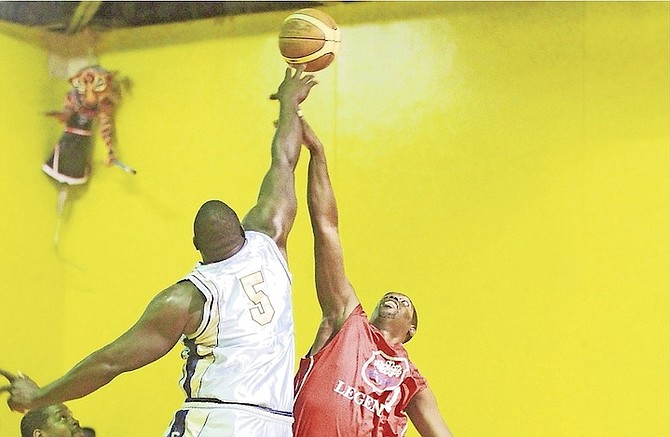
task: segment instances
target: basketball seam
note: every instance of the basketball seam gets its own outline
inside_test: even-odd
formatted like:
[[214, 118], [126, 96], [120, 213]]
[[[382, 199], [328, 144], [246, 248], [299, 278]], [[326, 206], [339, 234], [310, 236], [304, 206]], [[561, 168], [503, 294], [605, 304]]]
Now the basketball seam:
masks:
[[319, 40], [324, 41], [324, 45], [317, 50], [313, 52], [300, 57], [291, 57], [283, 56], [288, 61], [294, 63], [305, 63], [310, 62], [319, 58], [327, 54], [332, 53], [335, 57], [337, 54], [339, 49], [339, 45], [337, 42], [330, 40]]
[[294, 33], [290, 35], [280, 35], [279, 40], [287, 42], [303, 40], [304, 41], [318, 41], [323, 42], [323, 45], [315, 51], [298, 57], [291, 57], [283, 55], [284, 59], [290, 64], [306, 64], [323, 58], [328, 55], [335, 57], [339, 49], [339, 45], [341, 42], [341, 32], [339, 27], [332, 27], [324, 21], [316, 17], [301, 13], [294, 13], [284, 20], [283, 26], [288, 22], [292, 20], [298, 20], [306, 22], [312, 25], [322, 33], [320, 37], [304, 35], [298, 35]]
[[324, 41], [332, 41], [327, 39], [311, 37], [303, 36], [281, 36], [280, 39], [288, 39], [305, 40]]
[[[325, 23], [315, 18], [308, 15], [296, 13], [288, 17], [285, 22], [291, 19], [299, 19], [307, 22], [313, 25], [319, 29], [323, 33], [325, 41], [329, 41], [340, 42], [340, 32], [339, 28], [333, 28], [329, 26], [325, 25]], [[328, 39], [328, 33], [332, 32], [335, 39]], [[321, 39], [319, 38], [304, 38], [307, 39]]]

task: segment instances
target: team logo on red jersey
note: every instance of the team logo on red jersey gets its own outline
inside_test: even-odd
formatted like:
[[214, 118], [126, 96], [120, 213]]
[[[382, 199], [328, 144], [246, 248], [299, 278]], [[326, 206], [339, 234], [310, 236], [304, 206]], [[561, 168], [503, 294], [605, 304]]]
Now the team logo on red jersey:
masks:
[[391, 357], [380, 351], [374, 351], [371, 356], [364, 364], [361, 370], [361, 374], [364, 381], [374, 390], [379, 393], [397, 388], [409, 373], [409, 364], [407, 359], [402, 357]]

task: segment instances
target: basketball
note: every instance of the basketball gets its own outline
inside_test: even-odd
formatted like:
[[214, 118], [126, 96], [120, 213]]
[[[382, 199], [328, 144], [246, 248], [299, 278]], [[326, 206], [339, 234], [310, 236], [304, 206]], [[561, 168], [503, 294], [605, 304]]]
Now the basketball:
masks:
[[314, 72], [322, 70], [331, 64], [338, 53], [341, 40], [341, 32], [335, 20], [327, 14], [321, 11], [313, 9], [301, 9], [291, 14], [283, 21], [279, 34], [279, 49], [282, 56], [287, 63], [294, 68], [302, 64], [306, 64], [305, 72]]

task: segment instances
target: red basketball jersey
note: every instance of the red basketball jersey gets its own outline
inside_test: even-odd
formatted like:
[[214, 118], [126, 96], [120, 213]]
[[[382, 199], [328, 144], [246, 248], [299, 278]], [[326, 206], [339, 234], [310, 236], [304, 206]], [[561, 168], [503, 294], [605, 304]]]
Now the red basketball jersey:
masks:
[[426, 387], [426, 382], [414, 365], [410, 362], [406, 351], [402, 345], [392, 346], [387, 343], [380, 332], [370, 324], [360, 304], [345, 322], [341, 330], [327, 345], [314, 356], [302, 358], [295, 379], [294, 436], [307, 437], [387, 437], [404, 435], [407, 425], [407, 418], [404, 409], [414, 394]]

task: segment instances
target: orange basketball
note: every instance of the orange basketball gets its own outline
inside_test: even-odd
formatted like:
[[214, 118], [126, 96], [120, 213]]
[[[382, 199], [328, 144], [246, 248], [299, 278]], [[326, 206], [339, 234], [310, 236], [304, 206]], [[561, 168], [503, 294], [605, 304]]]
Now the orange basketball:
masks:
[[306, 64], [305, 71], [310, 72], [320, 71], [330, 65], [337, 55], [341, 41], [341, 33], [339, 27], [332, 17], [321, 11], [313, 9], [301, 9], [291, 14], [283, 21], [279, 34], [279, 50], [285, 61], [294, 68], [301, 64]]

